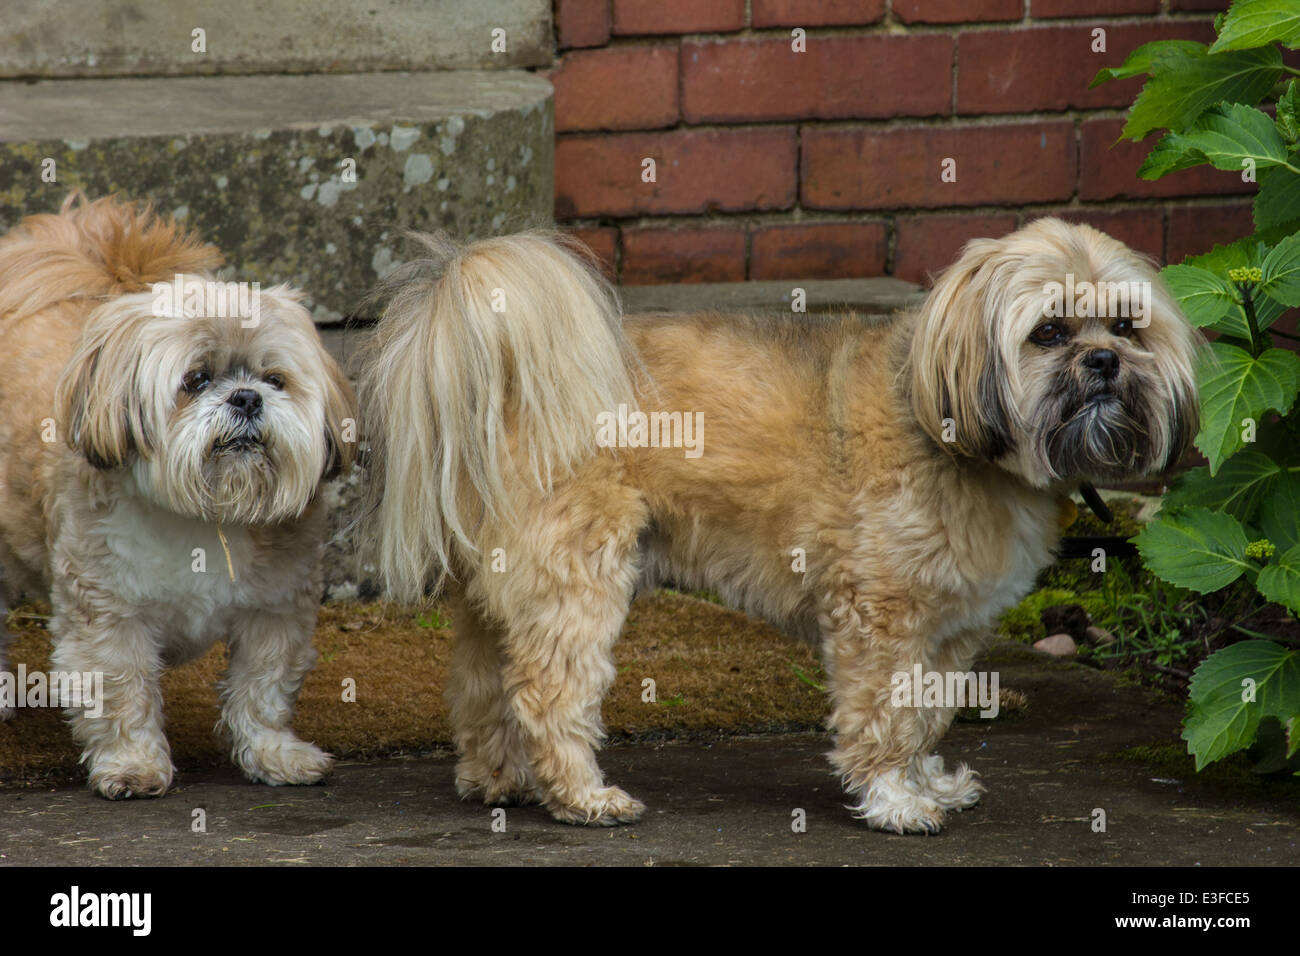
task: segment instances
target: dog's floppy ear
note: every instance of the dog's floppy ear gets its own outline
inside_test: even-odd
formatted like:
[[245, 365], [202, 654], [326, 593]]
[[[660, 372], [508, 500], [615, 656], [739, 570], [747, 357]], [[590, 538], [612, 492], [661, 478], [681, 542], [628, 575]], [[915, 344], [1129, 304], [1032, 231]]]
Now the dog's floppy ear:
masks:
[[138, 352], [128, 341], [134, 333], [135, 323], [125, 316], [116, 316], [107, 321], [96, 322], [93, 315], [75, 353], [62, 372], [55, 391], [56, 423], [68, 445], [83, 454], [93, 467], [105, 470], [122, 466], [134, 450], [147, 457], [152, 453], [151, 429], [147, 421], [147, 410], [139, 379]]
[[1167, 471], [1175, 467], [1191, 449], [1200, 425], [1200, 410], [1198, 392], [1198, 367], [1203, 362], [1216, 361], [1204, 338], [1186, 319], [1174, 298], [1169, 294], [1152, 263], [1149, 280], [1152, 284], [1152, 316], [1149, 326], [1140, 332], [1150, 351], [1157, 372], [1156, 381], [1162, 385], [1167, 397], [1166, 420], [1153, 423], [1151, 438], [1157, 452], [1157, 460], [1153, 462], [1153, 470]]
[[342, 369], [322, 345], [320, 351], [325, 374], [325, 407], [326, 459], [322, 474], [322, 480], [333, 479], [352, 465], [356, 458], [359, 442], [359, 405], [353, 389]]
[[921, 310], [911, 347], [906, 373], [913, 413], [921, 427], [935, 442], [955, 455], [995, 460], [1012, 448], [1014, 407], [999, 342], [1000, 324], [993, 264], [1003, 249], [997, 240], [981, 239], [968, 242], [957, 261], [938, 278]]

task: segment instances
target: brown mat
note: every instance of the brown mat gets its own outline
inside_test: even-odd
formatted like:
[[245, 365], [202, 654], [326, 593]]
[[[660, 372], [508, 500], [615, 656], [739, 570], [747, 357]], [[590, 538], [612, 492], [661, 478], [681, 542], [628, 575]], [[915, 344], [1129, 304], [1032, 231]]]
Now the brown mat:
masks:
[[[671, 592], [658, 592], [636, 601], [616, 651], [617, 678], [602, 711], [609, 731], [618, 735], [729, 733], [821, 728], [826, 716], [824, 677], [813, 649], [743, 615], [702, 600]], [[422, 611], [378, 605], [334, 604], [323, 607], [314, 641], [321, 659], [304, 686], [294, 725], [299, 734], [342, 758], [422, 752], [450, 744], [450, 729], [442, 696], [453, 636], [446, 608]], [[224, 666], [225, 650], [219, 645], [199, 660], [171, 670], [163, 678], [167, 726], [175, 764], [182, 770], [227, 759], [213, 729], [218, 713], [215, 684]], [[78, 752], [57, 710], [22, 710], [0, 728], [0, 785], [58, 781], [79, 775]], [[26, 664], [29, 671], [47, 669], [49, 637], [43, 628], [39, 608], [22, 608], [10, 618], [18, 637], [12, 649], [12, 665]], [[656, 681], [656, 703], [642, 702], [642, 680]], [[344, 679], [356, 680], [356, 703], [342, 702]]]

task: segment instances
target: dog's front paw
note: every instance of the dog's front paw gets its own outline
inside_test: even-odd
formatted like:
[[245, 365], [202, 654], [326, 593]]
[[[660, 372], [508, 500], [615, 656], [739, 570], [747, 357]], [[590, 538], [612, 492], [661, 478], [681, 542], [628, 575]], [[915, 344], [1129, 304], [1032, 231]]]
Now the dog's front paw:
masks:
[[235, 760], [249, 779], [270, 785], [311, 785], [319, 782], [333, 769], [334, 757], [313, 745], [299, 739], [289, 732], [261, 735], [235, 754]]
[[133, 765], [119, 760], [97, 761], [92, 767], [89, 778], [89, 785], [92, 790], [107, 799], [118, 800], [142, 797], [159, 797], [164, 795], [171, 786], [174, 770], [169, 762], [165, 765]]
[[464, 758], [457, 764], [455, 787], [462, 800], [480, 799], [487, 806], [515, 806], [540, 803], [543, 797], [526, 769], [505, 767], [489, 772], [484, 771], [478, 764]]
[[637, 822], [644, 815], [645, 805], [618, 787], [603, 787], [590, 793], [586, 798], [579, 801], [562, 805], [547, 801], [546, 805], [554, 818], [562, 822], [578, 825], [593, 826], [612, 826]]
[[937, 834], [942, 829], [946, 808], [898, 769], [878, 774], [858, 792], [859, 802], [850, 807], [855, 817], [865, 820], [871, 828], [900, 834]]
[[0, 722], [4, 722], [12, 718], [16, 713], [16, 708], [4, 703], [0, 703]]
[[922, 766], [925, 791], [945, 810], [966, 810], [978, 804], [985, 789], [979, 780], [979, 775], [964, 764], [959, 764], [955, 772], [944, 774], [943, 769], [944, 765], [941, 757], [933, 755], [924, 759]]

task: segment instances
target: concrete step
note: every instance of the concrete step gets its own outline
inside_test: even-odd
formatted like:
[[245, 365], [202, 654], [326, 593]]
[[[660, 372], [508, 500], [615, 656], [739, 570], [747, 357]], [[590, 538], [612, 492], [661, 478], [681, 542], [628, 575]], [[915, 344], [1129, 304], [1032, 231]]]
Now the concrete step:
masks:
[[[550, 83], [523, 71], [462, 71], [458, 72], [15, 81], [0, 82], [0, 228], [7, 229], [28, 213], [56, 210], [72, 186], [96, 197], [117, 191], [128, 197], [153, 199], [159, 209], [187, 222], [221, 248], [239, 279], [291, 283], [305, 289], [318, 322], [338, 322], [370, 286], [400, 260], [403, 229], [446, 229], [460, 237], [477, 237], [553, 221], [553, 116]], [[41, 174], [52, 169], [57, 181], [47, 183]]]
[[[390, 70], [486, 69], [547, 65], [552, 51], [551, 0], [340, 0], [154, 0], [10, 0], [4, 4], [0, 38], [0, 76], [56, 76], [185, 75], [231, 73], [355, 72]], [[195, 29], [202, 29], [203, 51], [195, 51]]]
[[912, 283], [888, 277], [872, 277], [857, 279], [818, 280], [773, 280], [733, 283], [676, 284], [622, 287], [620, 291], [624, 309], [629, 314], [659, 312], [690, 312], [708, 309], [729, 312], [772, 314], [790, 314], [794, 310], [797, 289], [803, 291], [803, 312], [817, 314], [851, 311], [866, 315], [887, 315], [899, 310], [916, 308], [924, 298], [924, 291]]

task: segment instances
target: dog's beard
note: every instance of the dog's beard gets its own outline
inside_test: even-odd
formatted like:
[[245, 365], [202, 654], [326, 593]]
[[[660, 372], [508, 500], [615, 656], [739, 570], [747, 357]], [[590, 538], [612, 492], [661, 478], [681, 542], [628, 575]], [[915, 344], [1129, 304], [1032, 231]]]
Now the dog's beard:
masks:
[[324, 451], [324, 438], [284, 408], [268, 410], [256, 419], [244, 418], [223, 404], [215, 407], [195, 407], [175, 419], [160, 454], [150, 461], [139, 462], [151, 494], [171, 510], [210, 522], [244, 525], [276, 523], [301, 515], [315, 492]]
[[1116, 479], [1144, 474], [1157, 462], [1161, 450], [1154, 448], [1150, 424], [1159, 411], [1149, 406], [1160, 399], [1145, 375], [1129, 367], [1111, 382], [1103, 382], [1071, 363], [1051, 378], [1044, 398], [1040, 403], [1033, 431], [1038, 437], [1039, 459], [1052, 479], [1083, 478]]

